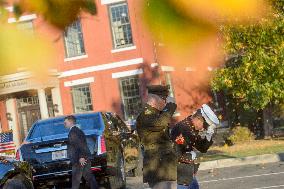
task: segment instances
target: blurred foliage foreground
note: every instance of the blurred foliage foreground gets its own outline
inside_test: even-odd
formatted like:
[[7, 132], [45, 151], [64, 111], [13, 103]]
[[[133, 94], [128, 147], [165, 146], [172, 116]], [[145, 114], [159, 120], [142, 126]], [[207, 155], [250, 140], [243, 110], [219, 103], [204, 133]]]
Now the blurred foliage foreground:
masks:
[[[164, 44], [170, 50], [167, 56], [174, 56], [172, 63], [176, 66], [183, 65], [188, 66], [201, 64], [206, 68], [214, 62], [223, 62], [214, 54], [233, 55], [238, 58], [228, 62], [224, 68], [218, 69], [212, 83], [213, 88], [217, 91], [224, 90], [240, 102], [247, 108], [263, 109], [271, 102], [276, 103], [282, 103], [284, 96], [283, 61], [284, 55], [283, 14], [284, 0], [217, 0], [211, 1], [189, 0], [146, 0], [142, 2], [143, 17], [156, 39]], [[33, 70], [40, 75], [51, 67], [57, 67], [54, 60], [53, 44], [48, 42], [36, 35], [16, 30], [16, 24], [7, 24], [10, 12], [5, 8], [11, 5], [5, 0], [0, 0], [0, 60], [1, 64], [0, 75], [15, 72], [19, 68], [27, 68]], [[95, 15], [97, 10], [94, 0], [19, 0], [14, 2], [14, 17], [18, 17], [26, 13], [35, 13], [52, 26], [62, 31], [73, 22], [84, 12]], [[203, 78], [208, 76], [204, 72], [199, 74]]]
[[[241, 125], [249, 125], [251, 130], [255, 131], [258, 137], [269, 133], [258, 128], [266, 124], [271, 123], [275, 120], [266, 120], [275, 116], [281, 120], [281, 116], [275, 115], [283, 113], [284, 89], [284, 0], [278, 0], [251, 1], [233, 0], [228, 1], [224, 0], [207, 1], [193, 0], [166, 0], [162, 1], [156, 0], [147, 0], [144, 4], [144, 17], [150, 29], [158, 41], [164, 43], [163, 48], [168, 50], [165, 56], [165, 60], [171, 57], [171, 61], [166, 64], [171, 64], [176, 67], [192, 67], [196, 71], [192, 79], [197, 80], [204, 81], [204, 78], [210, 78], [213, 90], [223, 93], [226, 97], [226, 103], [229, 122], [234, 124], [238, 124], [252, 118], [252, 121], [243, 123]], [[206, 68], [210, 66], [216, 68], [210, 75]], [[241, 117], [242, 112], [250, 112], [245, 117]], [[205, 82], [196, 82], [201, 86]]]
[[[155, 36], [161, 36], [166, 43], [173, 47], [180, 47], [177, 49], [188, 49], [196, 44], [195, 42], [205, 40], [215, 36], [218, 30], [219, 20], [226, 23], [244, 23], [250, 20], [251, 17], [256, 18], [262, 15], [265, 9], [266, 4], [264, 0], [251, 0], [248, 2], [244, 0], [234, 0], [228, 1], [224, 0], [208, 1], [203, 1], [195, 0], [191, 1], [183, 0], [147, 0], [143, 1], [143, 9], [144, 17], [149, 26]], [[46, 62], [42, 63], [43, 58], [47, 58], [47, 54], [50, 50], [48, 47], [42, 48], [43, 41], [38, 38], [33, 40], [31, 37], [29, 43], [19, 41], [18, 46], [12, 45], [8, 48], [13, 49], [14, 55], [16, 54], [17, 58], [11, 57], [11, 52], [4, 50], [8, 44], [16, 44], [13, 40], [18, 41], [19, 38], [28, 38], [21, 32], [9, 32], [13, 30], [8, 26], [7, 21], [9, 14], [5, 7], [10, 6], [7, 0], [0, 0], [1, 21], [0, 36], [1, 42], [0, 46], [1, 52], [0, 60], [4, 68], [1, 68], [0, 74], [7, 70], [15, 71], [15, 67], [27, 67], [36, 68], [46, 66]], [[58, 29], [63, 30], [78, 18], [82, 12], [86, 12], [95, 15], [97, 11], [94, 0], [16, 0], [14, 4], [14, 16], [18, 17], [26, 13], [35, 13], [42, 18], [48, 23]], [[8, 30], [9, 36], [4, 35]], [[45, 53], [39, 52], [41, 48]], [[31, 58], [26, 61], [26, 57]], [[181, 63], [175, 62], [177, 65]], [[40, 47], [37, 50], [36, 46]]]
[[[39, 77], [43, 77], [47, 75], [49, 69], [53, 68], [57, 68], [56, 62], [54, 59], [56, 56], [52, 40], [44, 38], [33, 31], [26, 31], [19, 29], [17, 20], [15, 23], [8, 23], [8, 18], [13, 17], [17, 19], [22, 15], [26, 14], [35, 13], [40, 18], [44, 19], [46, 23], [58, 30], [63, 31], [68, 26], [75, 21], [82, 12], [86, 12], [93, 15], [96, 14], [96, 8], [94, 0], [24, 0], [14, 1], [14, 5], [10, 3], [13, 1], [0, 0], [0, 60], [1, 66], [0, 71], [0, 75], [3, 75], [17, 72], [19, 70], [29, 70], [34, 72]], [[13, 13], [10, 13], [7, 7], [9, 7], [13, 5]]]

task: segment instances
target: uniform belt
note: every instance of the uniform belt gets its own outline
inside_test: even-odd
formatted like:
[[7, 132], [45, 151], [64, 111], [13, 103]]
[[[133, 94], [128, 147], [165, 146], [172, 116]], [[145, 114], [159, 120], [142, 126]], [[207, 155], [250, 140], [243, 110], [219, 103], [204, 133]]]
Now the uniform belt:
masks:
[[177, 161], [180, 163], [189, 164], [193, 164], [194, 162], [194, 160], [192, 160], [184, 158], [181, 158]]
[[179, 157], [178, 160], [179, 163], [190, 164], [194, 163], [194, 160], [191, 159], [187, 157], [182, 155], [182, 156]]
[[152, 144], [148, 145], [144, 145], [144, 149], [145, 151], [152, 150], [156, 150], [161, 151], [159, 150], [166, 151], [170, 151], [172, 148], [172, 146], [165, 146], [157, 144]]

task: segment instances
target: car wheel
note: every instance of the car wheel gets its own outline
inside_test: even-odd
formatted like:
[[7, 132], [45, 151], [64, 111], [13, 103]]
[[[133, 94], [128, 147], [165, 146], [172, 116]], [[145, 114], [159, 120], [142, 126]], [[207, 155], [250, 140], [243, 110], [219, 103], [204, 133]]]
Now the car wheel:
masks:
[[109, 185], [110, 189], [125, 189], [126, 185], [126, 180], [125, 169], [125, 165], [123, 156], [121, 152], [118, 155], [117, 161], [117, 165], [115, 175], [110, 177], [109, 178]]
[[31, 183], [27, 180], [21, 175], [17, 175], [12, 178], [7, 180], [3, 187], [3, 189], [33, 189], [33, 187], [32, 183]]

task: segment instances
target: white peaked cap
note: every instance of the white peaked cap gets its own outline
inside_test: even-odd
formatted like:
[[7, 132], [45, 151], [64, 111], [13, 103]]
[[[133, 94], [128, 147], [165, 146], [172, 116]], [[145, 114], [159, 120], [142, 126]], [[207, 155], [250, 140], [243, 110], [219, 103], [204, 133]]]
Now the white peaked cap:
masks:
[[207, 104], [203, 104], [200, 110], [201, 110], [201, 113], [206, 122], [210, 125], [215, 125], [215, 126], [219, 125], [220, 121], [219, 123], [219, 120], [216, 115], [212, 110]]

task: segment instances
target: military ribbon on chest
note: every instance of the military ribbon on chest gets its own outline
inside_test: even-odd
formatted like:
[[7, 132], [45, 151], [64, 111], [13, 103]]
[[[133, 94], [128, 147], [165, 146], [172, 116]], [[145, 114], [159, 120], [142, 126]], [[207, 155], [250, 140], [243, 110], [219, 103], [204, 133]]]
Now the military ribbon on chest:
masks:
[[184, 144], [185, 140], [182, 134], [180, 134], [177, 138], [176, 136], [175, 142], [178, 144]]

